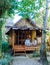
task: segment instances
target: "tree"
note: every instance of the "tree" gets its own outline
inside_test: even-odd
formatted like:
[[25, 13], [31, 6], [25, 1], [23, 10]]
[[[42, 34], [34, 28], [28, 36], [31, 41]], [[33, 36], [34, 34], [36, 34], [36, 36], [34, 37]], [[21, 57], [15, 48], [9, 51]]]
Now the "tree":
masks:
[[16, 0], [0, 0], [0, 56], [1, 56], [2, 44], [1, 46], [2, 40], [2, 26], [4, 22], [4, 19], [3, 19], [5, 16], [6, 11], [8, 15], [13, 14], [15, 10], [17, 7]]
[[40, 52], [41, 57], [41, 61], [43, 64], [44, 65], [48, 65], [47, 57], [46, 52], [46, 41], [45, 43], [46, 33], [47, 25], [47, 21], [48, 9], [48, 0], [46, 0], [46, 9], [45, 14], [43, 18], [43, 24], [42, 37], [42, 42]]
[[[45, 7], [45, 0], [26, 0], [28, 1], [24, 0], [21, 0], [19, 3], [17, 0], [17, 8], [18, 14], [26, 18], [30, 16], [32, 18], [39, 16], [39, 13], [38, 12], [41, 7]], [[36, 16], [36, 14], [37, 14], [37, 15]]]
[[15, 9], [16, 11], [17, 6], [17, 4], [16, 0], [0, 0], [0, 19], [3, 15], [4, 14], [5, 14], [6, 10], [9, 16], [12, 12], [13, 14]]
[[1, 43], [2, 37], [2, 33], [1, 28], [2, 30], [1, 26], [2, 28], [2, 21], [0, 24], [0, 55], [1, 57], [1, 52], [2, 48]]

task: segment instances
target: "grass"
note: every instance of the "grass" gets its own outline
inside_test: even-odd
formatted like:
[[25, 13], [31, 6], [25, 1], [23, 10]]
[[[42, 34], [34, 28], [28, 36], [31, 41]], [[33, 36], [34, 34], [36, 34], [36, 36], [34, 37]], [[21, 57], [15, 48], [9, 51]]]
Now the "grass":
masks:
[[32, 55], [32, 57], [40, 57], [40, 55], [39, 51], [34, 51]]
[[40, 57], [40, 55], [39, 51], [35, 51], [31, 53], [27, 53], [27, 55], [29, 58]]

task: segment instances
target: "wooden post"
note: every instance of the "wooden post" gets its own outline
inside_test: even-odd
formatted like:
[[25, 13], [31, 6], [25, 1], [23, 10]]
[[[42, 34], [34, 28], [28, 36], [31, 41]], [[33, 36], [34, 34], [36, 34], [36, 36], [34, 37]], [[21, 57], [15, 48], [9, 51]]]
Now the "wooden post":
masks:
[[33, 41], [36, 36], [36, 31], [32, 30], [32, 39]]
[[15, 37], [14, 33], [15, 33], [13, 29], [12, 34], [12, 46], [14, 50], [14, 43], [15, 39], [14, 41]]
[[15, 48], [14, 50], [15, 46], [14, 48], [15, 40], [15, 31], [13, 29], [12, 34], [12, 48], [14, 52], [14, 56], [15, 54]]
[[18, 31], [18, 45], [19, 43], [19, 29]]

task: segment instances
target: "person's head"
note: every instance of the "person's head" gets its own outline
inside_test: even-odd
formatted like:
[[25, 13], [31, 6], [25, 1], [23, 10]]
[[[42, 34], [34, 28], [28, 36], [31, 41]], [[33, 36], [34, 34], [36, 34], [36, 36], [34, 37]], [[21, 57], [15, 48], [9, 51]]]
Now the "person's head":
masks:
[[30, 40], [31, 38], [31, 36], [29, 35]]
[[31, 39], [31, 36], [29, 35], [28, 34], [27, 38]]

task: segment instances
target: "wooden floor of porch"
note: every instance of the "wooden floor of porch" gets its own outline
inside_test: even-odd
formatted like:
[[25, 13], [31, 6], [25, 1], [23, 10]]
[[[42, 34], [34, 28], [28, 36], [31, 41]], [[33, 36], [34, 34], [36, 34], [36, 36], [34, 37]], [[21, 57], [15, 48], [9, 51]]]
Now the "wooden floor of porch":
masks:
[[35, 46], [31, 46], [21, 45], [14, 45], [13, 49], [14, 53], [15, 56], [17, 51], [18, 54], [18, 52], [22, 53], [23, 52], [26, 54], [27, 51], [31, 51], [40, 50], [40, 46], [39, 45]]

